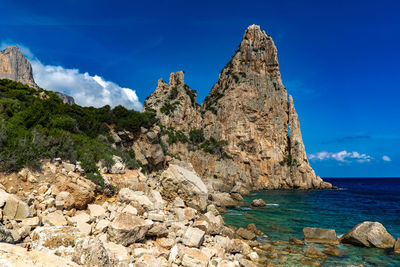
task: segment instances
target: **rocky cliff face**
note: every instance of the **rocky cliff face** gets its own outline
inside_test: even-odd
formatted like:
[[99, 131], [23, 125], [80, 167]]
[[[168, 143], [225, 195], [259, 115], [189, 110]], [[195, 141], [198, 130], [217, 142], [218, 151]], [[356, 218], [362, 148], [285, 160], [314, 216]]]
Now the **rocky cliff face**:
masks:
[[[183, 71], [171, 74], [169, 85], [160, 79], [155, 92], [145, 101], [145, 109], [156, 111], [162, 125], [170, 127], [170, 131], [179, 130], [188, 137], [190, 132], [195, 129], [202, 130], [205, 140], [214, 140], [224, 145], [222, 153], [207, 153], [208, 148], [203, 145], [196, 147], [184, 142], [169, 144], [167, 152], [182, 160], [190, 161], [197, 172], [204, 177], [221, 179], [233, 185], [240, 183], [253, 188], [299, 188], [303, 189], [314, 188], [331, 188], [330, 184], [322, 181], [314, 172], [308, 163], [302, 139], [298, 117], [294, 107], [293, 100], [282, 83], [277, 56], [277, 50], [273, 41], [259, 26], [252, 25], [246, 31], [239, 47], [229, 63], [221, 71], [218, 82], [212, 88], [201, 107], [196, 102], [196, 92], [185, 85]], [[160, 132], [161, 140], [168, 141], [166, 137]]]
[[36, 84], [33, 78], [31, 65], [27, 59], [22, 54], [18, 47], [14, 46], [10, 46], [4, 50], [0, 52], [0, 78], [4, 79], [8, 79], [20, 82], [25, 84], [33, 88], [37, 89], [39, 88]]
[[[16, 81], [27, 85], [35, 89], [39, 89], [39, 86], [35, 82], [33, 77], [32, 68], [30, 63], [24, 56], [17, 46], [10, 46], [4, 50], [0, 52], [0, 79], [7, 79]], [[63, 102], [71, 105], [76, 103], [72, 97], [62, 93], [56, 92], [59, 97], [63, 100]]]
[[56, 93], [62, 100], [64, 104], [68, 104], [71, 105], [75, 104], [74, 98], [63, 93], [57, 92]]

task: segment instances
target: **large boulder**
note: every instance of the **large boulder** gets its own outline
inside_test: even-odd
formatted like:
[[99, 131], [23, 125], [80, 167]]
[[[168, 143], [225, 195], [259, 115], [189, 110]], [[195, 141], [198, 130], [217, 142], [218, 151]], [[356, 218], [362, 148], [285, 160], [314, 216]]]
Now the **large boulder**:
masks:
[[224, 225], [224, 221], [221, 215], [215, 215], [212, 211], [208, 211], [208, 212], [204, 214], [209, 225], [208, 230], [208, 234], [220, 234], [221, 232], [221, 230]]
[[183, 237], [183, 244], [190, 247], [200, 247], [202, 244], [204, 240], [205, 232], [197, 228], [189, 227], [186, 231]]
[[312, 242], [320, 243], [337, 244], [339, 243], [335, 230], [331, 229], [315, 228], [307, 227], [303, 229], [304, 237], [305, 241]]
[[[89, 181], [85, 179], [78, 179], [76, 183], [61, 181], [60, 182], [56, 184], [56, 189], [57, 188], [59, 192], [66, 191], [64, 192], [69, 192], [73, 198], [74, 202], [73, 206], [77, 209], [81, 210], [82, 209], [86, 209], [87, 205], [93, 201], [94, 197], [95, 185]], [[68, 204], [69, 208], [70, 204]]]
[[183, 248], [183, 252], [182, 265], [185, 266], [189, 267], [193, 266], [204, 267], [209, 266], [208, 263], [210, 257], [205, 253], [198, 249], [190, 248]]
[[32, 248], [38, 250], [52, 253], [63, 257], [72, 260], [74, 252], [74, 248], [77, 240], [81, 238], [85, 238], [84, 234], [80, 232], [78, 228], [69, 226], [51, 226], [47, 227], [37, 227], [30, 235], [32, 242]]
[[252, 240], [256, 239], [256, 235], [252, 232], [244, 228], [238, 228], [236, 232], [237, 235], [242, 238], [246, 240]]
[[42, 218], [42, 221], [44, 225], [55, 226], [65, 226], [67, 225], [67, 221], [60, 210], [57, 210], [57, 211], [50, 213]]
[[165, 206], [165, 202], [162, 198], [160, 193], [159, 192], [155, 190], [151, 190], [150, 193], [150, 198], [154, 205], [154, 208], [157, 209], [163, 209]]
[[71, 261], [55, 255], [54, 254], [36, 250], [27, 251], [27, 249], [22, 247], [5, 243], [0, 243], [0, 266], [13, 266], [17, 267], [21, 266], [29, 266], [44, 267], [48, 266], [67, 267], [75, 267], [80, 266], [75, 263]]
[[98, 239], [93, 239], [86, 237], [78, 239], [75, 243], [74, 252], [72, 260], [77, 263], [81, 265], [87, 266], [106, 267], [110, 267], [114, 266], [111, 261], [107, 251], [102, 242]]
[[344, 243], [362, 246], [368, 247], [387, 248], [393, 248], [395, 243], [395, 239], [390, 235], [382, 224], [378, 222], [366, 221], [357, 225], [352, 229], [348, 232], [341, 238], [341, 242]]
[[193, 171], [187, 169], [180, 166], [171, 164], [168, 169], [163, 172], [161, 176], [162, 191], [160, 192], [163, 198], [171, 202], [175, 200], [176, 197], [180, 197], [189, 206], [193, 208], [201, 210], [205, 210], [207, 206], [208, 191], [206, 186], [200, 177]]
[[109, 240], [118, 244], [121, 244], [125, 246], [128, 246], [133, 243], [143, 240], [146, 234], [152, 225], [152, 221], [146, 221], [139, 217], [127, 212], [122, 212], [124, 213], [119, 213], [108, 227], [108, 232]]
[[71, 193], [65, 191], [61, 191], [63, 192], [58, 193], [56, 197], [56, 201], [59, 201], [60, 205], [62, 204], [62, 207], [67, 210], [74, 208], [75, 204], [75, 200]]
[[234, 207], [238, 205], [238, 202], [231, 197], [229, 193], [215, 193], [210, 195], [213, 202], [216, 206], [223, 207]]
[[138, 191], [134, 191], [128, 188], [122, 188], [119, 192], [118, 197], [121, 202], [129, 203], [133, 202], [140, 206], [144, 207], [148, 210], [153, 210], [154, 206], [153, 202], [143, 193], [145, 192]]
[[30, 217], [30, 212], [29, 207], [26, 203], [22, 201], [16, 196], [8, 193], [1, 189], [0, 190], [0, 208], [3, 208], [3, 217], [20, 221], [28, 217]]

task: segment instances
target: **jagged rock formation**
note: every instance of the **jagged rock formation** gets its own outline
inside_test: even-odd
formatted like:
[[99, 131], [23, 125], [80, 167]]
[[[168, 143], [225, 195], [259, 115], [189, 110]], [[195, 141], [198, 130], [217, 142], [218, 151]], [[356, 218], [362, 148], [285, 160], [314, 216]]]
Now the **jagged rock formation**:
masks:
[[[33, 77], [32, 68], [30, 63], [24, 56], [20, 50], [17, 46], [11, 46], [0, 52], [0, 79], [7, 79], [16, 81], [27, 85], [35, 89], [39, 89], [39, 86], [35, 82]], [[63, 102], [71, 105], [76, 103], [72, 97], [62, 93], [56, 91], [56, 93], [63, 101]]]
[[178, 130], [189, 130], [198, 128], [202, 126], [199, 106], [196, 101], [197, 92], [184, 83], [184, 71], [179, 71], [175, 73], [171, 73], [169, 80], [169, 85], [161, 79], [158, 81], [156, 90], [148, 97], [145, 103], [147, 109], [153, 109], [157, 112], [157, 116], [160, 117], [161, 122], [164, 126], [173, 127]]
[[206, 178], [220, 178], [232, 186], [240, 184], [253, 188], [298, 188], [302, 189], [315, 188], [331, 188], [330, 184], [316, 176], [307, 159], [302, 139], [298, 117], [294, 107], [293, 100], [282, 83], [277, 56], [277, 50], [273, 41], [259, 26], [252, 25], [246, 31], [239, 47], [229, 63], [221, 71], [218, 82], [212, 88], [210, 94], [200, 107], [196, 102], [196, 92], [184, 84], [184, 72], [171, 73], [169, 85], [159, 79], [155, 92], [145, 101], [145, 110], [155, 110], [161, 124], [170, 128], [168, 135], [174, 130], [187, 135], [191, 130], [202, 129], [207, 140], [225, 140], [224, 153], [211, 154], [184, 142], [170, 142], [162, 131], [157, 132], [164, 144], [169, 143], [167, 152], [179, 159], [191, 162], [197, 173]]

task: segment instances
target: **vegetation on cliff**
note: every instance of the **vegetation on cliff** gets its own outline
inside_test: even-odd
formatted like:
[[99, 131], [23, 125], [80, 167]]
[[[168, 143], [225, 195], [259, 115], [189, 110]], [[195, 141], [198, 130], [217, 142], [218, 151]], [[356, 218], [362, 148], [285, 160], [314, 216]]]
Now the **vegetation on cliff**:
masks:
[[79, 161], [87, 176], [100, 185], [104, 185], [104, 182], [97, 170], [96, 163], [101, 160], [107, 167], [113, 164], [112, 155], [121, 156], [128, 168], [135, 168], [140, 165], [135, 159], [134, 150], [118, 150], [111, 146], [114, 142], [110, 135], [110, 128], [117, 130], [127, 130], [135, 134], [143, 127], [150, 127], [155, 121], [154, 113], [146, 111], [142, 113], [119, 106], [112, 109], [108, 105], [98, 108], [64, 104], [60, 98], [53, 92], [33, 89], [21, 83], [3, 79], [0, 82], [0, 170], [7, 172], [17, 171], [26, 166], [32, 168], [40, 168], [42, 159], [54, 158], [58, 157], [73, 162]]

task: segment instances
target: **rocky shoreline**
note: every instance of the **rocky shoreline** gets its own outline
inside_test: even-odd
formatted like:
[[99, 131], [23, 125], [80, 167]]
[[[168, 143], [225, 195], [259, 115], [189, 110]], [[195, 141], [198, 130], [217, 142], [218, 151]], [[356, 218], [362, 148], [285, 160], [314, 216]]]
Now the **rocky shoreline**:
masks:
[[[0, 259], [11, 266], [25, 265], [46, 266], [221, 266], [279, 266], [294, 258], [301, 265], [319, 266], [328, 257], [340, 257], [344, 253], [335, 245], [343, 243], [390, 249], [400, 253], [400, 241], [393, 238], [380, 223], [366, 222], [358, 225], [339, 239], [334, 230], [311, 228], [304, 228], [304, 240], [292, 238], [287, 241], [268, 241], [266, 235], [251, 224], [244, 228], [237, 228], [225, 225], [221, 213], [225, 208], [239, 205], [242, 198], [239, 187], [231, 193], [216, 191], [210, 183], [205, 182], [188, 166], [170, 165], [168, 169], [159, 174], [146, 175], [138, 171], [124, 170], [119, 174], [103, 173], [109, 183], [115, 185], [115, 194], [100, 193], [98, 187], [81, 175], [79, 166], [58, 160], [45, 162], [41, 173], [35, 173], [25, 169], [17, 173], [0, 175], [0, 217], [1, 221], [0, 234]], [[256, 200], [251, 205], [260, 206], [266, 205], [262, 200]], [[323, 251], [311, 244], [323, 244]]]
[[79, 174], [79, 166], [57, 160], [44, 163], [42, 172], [36, 173], [24, 169], [18, 173], [8, 174], [1, 174], [0, 209], [1, 220], [0, 235], [0, 259], [11, 266], [25, 265], [50, 266], [257, 266], [260, 258], [259, 242], [255, 241], [256, 235], [264, 235], [252, 225], [245, 229], [226, 226], [218, 210], [224, 205], [233, 205], [233, 198], [227, 198], [228, 194], [217, 192], [209, 193], [207, 187], [194, 171], [177, 165], [172, 165], [159, 176], [147, 176], [139, 171], [128, 171], [123, 174], [104, 174], [115, 187], [117, 194], [107, 196], [96, 192], [99, 188]]

